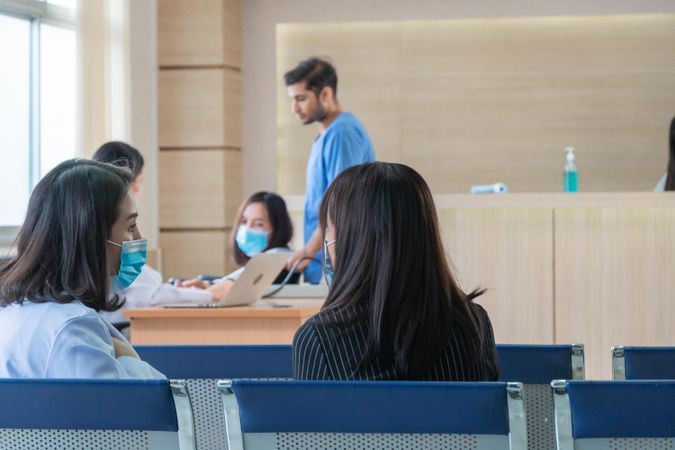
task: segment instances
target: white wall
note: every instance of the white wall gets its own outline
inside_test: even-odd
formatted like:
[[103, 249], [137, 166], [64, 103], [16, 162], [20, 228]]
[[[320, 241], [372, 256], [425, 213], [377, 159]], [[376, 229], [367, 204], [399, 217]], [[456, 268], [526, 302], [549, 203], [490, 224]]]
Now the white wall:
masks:
[[[242, 112], [243, 142], [243, 191], [244, 197], [259, 189], [276, 190], [276, 126], [276, 59], [275, 28], [278, 23], [357, 21], [421, 20], [479, 17], [508, 17], [645, 13], [675, 13], [675, 0], [564, 0], [484, 0], [480, 2], [469, 0], [422, 0], [414, 2], [407, 0], [242, 0]], [[311, 143], [307, 142], [308, 154]]]
[[127, 142], [141, 151], [145, 160], [143, 188], [137, 199], [137, 205], [140, 215], [139, 224], [142, 234], [148, 239], [151, 250], [158, 246], [158, 201], [157, 158], [158, 153], [157, 136], [157, 59], [156, 55], [157, 29], [157, 0], [80, 0], [79, 20], [80, 34], [79, 47], [80, 55], [80, 121], [79, 154], [84, 157], [91, 157], [94, 151], [106, 141], [119, 140]]

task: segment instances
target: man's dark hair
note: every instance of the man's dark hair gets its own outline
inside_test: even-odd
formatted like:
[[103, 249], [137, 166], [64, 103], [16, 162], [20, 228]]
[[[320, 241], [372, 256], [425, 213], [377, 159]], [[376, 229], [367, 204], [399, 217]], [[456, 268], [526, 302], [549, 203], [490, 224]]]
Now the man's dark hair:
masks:
[[318, 96], [321, 91], [324, 87], [329, 87], [333, 90], [333, 95], [337, 97], [337, 75], [335, 69], [331, 63], [325, 60], [316, 57], [312, 57], [302, 61], [293, 69], [284, 74], [284, 79], [286, 86], [305, 81], [306, 85], [306, 89], [313, 91]]
[[144, 164], [144, 160], [142, 154], [134, 147], [124, 142], [118, 141], [111, 141], [100, 146], [92, 156], [92, 160], [124, 167], [128, 167], [132, 173], [132, 179], [136, 179], [142, 171]]

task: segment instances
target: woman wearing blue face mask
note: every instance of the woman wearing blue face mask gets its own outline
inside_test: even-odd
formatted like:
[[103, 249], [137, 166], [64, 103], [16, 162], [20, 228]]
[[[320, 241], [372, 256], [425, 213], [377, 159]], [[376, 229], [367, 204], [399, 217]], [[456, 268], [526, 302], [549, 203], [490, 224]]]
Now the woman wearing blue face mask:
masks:
[[[164, 282], [162, 274], [146, 264], [141, 264], [140, 271], [131, 283], [122, 275], [123, 287], [118, 282], [117, 286], [124, 288], [119, 291], [119, 295], [125, 299], [124, 307], [112, 312], [102, 311], [102, 316], [111, 323], [127, 337], [129, 336], [129, 319], [123, 316], [123, 309], [140, 308], [170, 303], [209, 303], [212, 299], [210, 294], [201, 290], [180, 288]], [[127, 168], [131, 171], [130, 191], [135, 195], [140, 193], [142, 187], [144, 164], [144, 159], [140, 151], [125, 142], [112, 141], [104, 144], [98, 148], [92, 157], [94, 161], [111, 164]]]
[[137, 211], [133, 197], [129, 193], [130, 174], [127, 170], [88, 160], [68, 160], [58, 165], [39, 182], [31, 196], [26, 217], [17, 239], [17, 255], [0, 263], [0, 377], [37, 378], [163, 378], [162, 374], [141, 360], [123, 336], [96, 312], [118, 310], [125, 301], [115, 292], [133, 283], [145, 261], [146, 241], [141, 238], [136, 228]]
[[[238, 278], [251, 257], [259, 253], [269, 253], [290, 252], [289, 243], [293, 236], [293, 227], [284, 199], [274, 193], [261, 191], [251, 195], [240, 207], [234, 224], [230, 242], [234, 260], [241, 268], [215, 281], [213, 285], [197, 279], [185, 281], [180, 286], [208, 289], [212, 294], [214, 298], [219, 298], [227, 292], [232, 282]], [[279, 283], [284, 280], [288, 272], [284, 269], [273, 283]], [[297, 283], [300, 274], [293, 274], [290, 283]]]

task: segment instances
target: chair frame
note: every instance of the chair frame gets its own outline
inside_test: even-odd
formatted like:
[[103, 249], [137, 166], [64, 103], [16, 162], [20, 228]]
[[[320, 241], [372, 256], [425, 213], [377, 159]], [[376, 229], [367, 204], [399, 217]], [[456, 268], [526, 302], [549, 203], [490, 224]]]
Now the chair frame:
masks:
[[[632, 376], [628, 378], [626, 376], [626, 353], [638, 354], [644, 352], [648, 354], [651, 353], [664, 352], [675, 353], [675, 347], [671, 346], [614, 346], [612, 349], [612, 376], [614, 381], [632, 380], [645, 379], [648, 377], [636, 377]], [[653, 378], [666, 380], [672, 378], [669, 376], [656, 376], [648, 378]]]
[[[516, 382], [506, 382], [506, 387], [509, 427], [509, 448], [515, 450], [523, 450], [527, 449], [528, 440], [527, 435], [526, 418], [523, 394], [523, 387], [522, 383]], [[239, 408], [233, 386], [233, 380], [218, 380], [218, 388], [221, 393], [223, 404], [228, 440], [228, 448], [231, 450], [244, 450], [244, 438], [241, 426]]]
[[[165, 387], [169, 390], [173, 404], [173, 411], [166, 413], [175, 416], [176, 434], [180, 450], [195, 450], [196, 446], [192, 408], [186, 380], [98, 380], [76, 379], [7, 379], [7, 393], [16, 392], [14, 401], [19, 401], [29, 395], [34, 398], [30, 405], [32, 409], [41, 409], [41, 402], [53, 403], [57, 401], [56, 405], [69, 401], [73, 398], [82, 398], [107, 387], [112, 388], [109, 397], [100, 400], [104, 403], [118, 403], [115, 392], [131, 398], [147, 388], [158, 389]], [[35, 422], [3, 414], [3, 427], [9, 430], [69, 430], [120, 431], [134, 430], [150, 432], [155, 431], [171, 431], [167, 429], [134, 428], [134, 415], [124, 415], [125, 419], [118, 423], [111, 424], [106, 417], [90, 416], [97, 406], [87, 406], [77, 415], [83, 420], [73, 425], [71, 421], [60, 417], [59, 410], [52, 408], [44, 417]], [[142, 409], [137, 414], [156, 414], [160, 409]], [[25, 389], [16, 390], [15, 384], [27, 385]], [[129, 386], [131, 390], [126, 390], [125, 385]]]

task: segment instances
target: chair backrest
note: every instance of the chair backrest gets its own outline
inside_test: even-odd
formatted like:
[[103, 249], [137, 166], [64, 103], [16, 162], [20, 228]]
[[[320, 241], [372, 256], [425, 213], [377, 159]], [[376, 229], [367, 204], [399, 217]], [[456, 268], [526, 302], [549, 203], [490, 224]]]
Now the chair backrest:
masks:
[[659, 379], [668, 380], [666, 379], [675, 380], [675, 347], [659, 346], [627, 346], [623, 347], [613, 347], [612, 352], [612, 358], [613, 380], [655, 380]]
[[500, 366], [500, 380], [509, 381], [519, 381], [525, 384], [544, 384], [550, 386], [551, 381], [558, 379], [584, 380], [584, 348], [583, 344], [559, 345], [496, 345]]
[[134, 347], [142, 359], [170, 378], [186, 379], [190, 393], [194, 415], [197, 447], [201, 450], [223, 450], [227, 448], [222, 403], [217, 386], [218, 379], [229, 378], [292, 378], [292, 349], [290, 345], [281, 345], [265, 346], [259, 345], [203, 346], [138, 346]]
[[675, 381], [573, 381], [557, 380], [551, 383], [554, 393], [556, 412], [556, 431], [559, 450], [588, 449], [643, 448], [648, 449], [672, 448], [675, 441]]
[[526, 449], [527, 442], [521, 383], [481, 383], [370, 381], [301, 381], [221, 380], [219, 386], [223, 400], [230, 450], [249, 449], [330, 448], [373, 448], [406, 449], [411, 448]]
[[516, 381], [524, 383], [524, 394], [527, 418], [528, 443], [530, 449], [547, 450], [556, 450], [554, 415], [554, 403], [550, 385], [553, 380], [560, 379], [567, 379], [584, 380], [584, 347], [580, 343], [571, 345], [497, 345], [497, 352], [500, 364], [500, 381]]
[[183, 381], [154, 380], [95, 380], [81, 379], [73, 380], [51, 379], [0, 379], [0, 448], [14, 450], [40, 448], [172, 449], [194, 450], [194, 436], [188, 391]]

